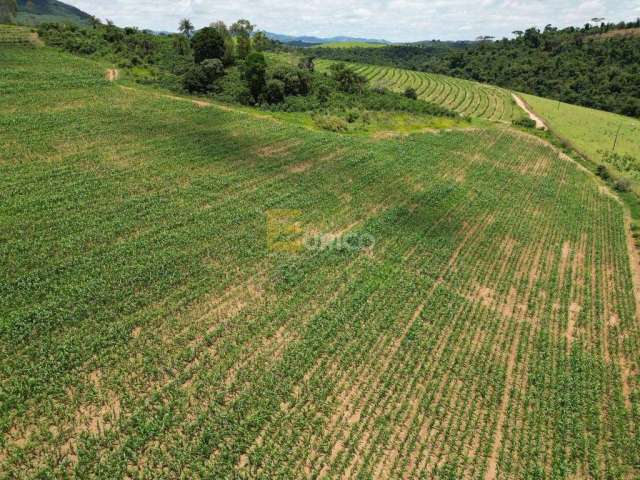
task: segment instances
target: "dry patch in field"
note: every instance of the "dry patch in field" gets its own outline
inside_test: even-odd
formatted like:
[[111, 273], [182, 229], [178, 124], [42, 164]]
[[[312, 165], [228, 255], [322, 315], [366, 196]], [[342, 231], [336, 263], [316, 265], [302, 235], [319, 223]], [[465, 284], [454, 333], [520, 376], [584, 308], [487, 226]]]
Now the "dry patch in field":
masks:
[[567, 270], [570, 254], [571, 256], [571, 245], [569, 241], [565, 241], [562, 247], [560, 263], [559, 268], [559, 286], [561, 289], [564, 284], [565, 277]]
[[119, 70], [115, 69], [108, 69], [105, 73], [105, 79], [110, 82], [118, 81], [120, 74]]
[[375, 140], [387, 140], [402, 137], [407, 135], [399, 132], [391, 131], [380, 131], [373, 134], [372, 133], [372, 138]]
[[311, 162], [307, 161], [308, 162], [304, 162], [289, 166], [287, 169], [289, 173], [296, 174], [304, 173], [306, 171], [311, 168], [312, 164]]
[[423, 183], [410, 176], [405, 176], [404, 178], [404, 182], [407, 186], [407, 188], [413, 192], [417, 192], [416, 193], [424, 191], [425, 187]]
[[290, 140], [268, 146], [260, 148], [254, 151], [256, 155], [262, 158], [269, 158], [285, 156], [289, 154], [296, 147], [302, 144], [304, 142], [297, 140]]
[[631, 384], [631, 380], [636, 374], [632, 369], [629, 364], [623, 353], [620, 358], [620, 365], [622, 381], [622, 391], [626, 408], [630, 412], [632, 412], [633, 406], [631, 401], [632, 389]]
[[582, 309], [580, 305], [574, 302], [569, 306], [568, 324], [566, 333], [566, 337], [569, 349], [573, 343], [575, 339], [575, 335], [576, 325], [577, 319]]

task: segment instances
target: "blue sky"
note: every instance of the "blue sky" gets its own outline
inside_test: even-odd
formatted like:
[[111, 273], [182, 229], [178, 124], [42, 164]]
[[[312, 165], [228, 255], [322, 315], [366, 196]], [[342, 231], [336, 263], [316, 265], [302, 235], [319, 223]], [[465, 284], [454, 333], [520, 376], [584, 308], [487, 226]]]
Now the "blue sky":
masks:
[[594, 17], [604, 17], [611, 21], [631, 20], [640, 17], [640, 0], [361, 0], [120, 0], [99, 3], [92, 0], [66, 0], [66, 2], [104, 19], [112, 19], [120, 26], [135, 26], [157, 30], [175, 31], [179, 18], [189, 17], [198, 28], [220, 19], [228, 23], [240, 18], [248, 18], [261, 29], [273, 32], [294, 35], [313, 35], [326, 37], [340, 35], [387, 39], [391, 41], [412, 41], [432, 39], [452, 40], [472, 39], [480, 35], [507, 36], [514, 30], [521, 30], [531, 26], [543, 27], [549, 23], [559, 26], [582, 25]]

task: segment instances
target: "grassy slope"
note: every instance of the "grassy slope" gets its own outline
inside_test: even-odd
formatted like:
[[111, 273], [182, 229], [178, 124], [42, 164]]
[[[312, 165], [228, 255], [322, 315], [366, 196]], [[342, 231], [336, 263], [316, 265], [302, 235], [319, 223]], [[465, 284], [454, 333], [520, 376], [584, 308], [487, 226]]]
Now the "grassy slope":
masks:
[[615, 151], [620, 154], [628, 154], [640, 160], [640, 120], [611, 113], [563, 103], [530, 95], [522, 95], [532, 108], [549, 123], [550, 127], [559, 135], [568, 140], [578, 149], [596, 163], [602, 162], [602, 151], [612, 151], [617, 130], [620, 128], [618, 139]]
[[[0, 145], [0, 430], [0, 470], [16, 477], [75, 475], [79, 478], [118, 478], [127, 475], [226, 478], [236, 475], [290, 478], [319, 474], [390, 478], [426, 476], [481, 478], [495, 467], [503, 478], [566, 477], [573, 473], [612, 478], [633, 477], [638, 458], [639, 397], [635, 372], [640, 348], [620, 204], [601, 192], [592, 178], [537, 140], [497, 127], [481, 131], [457, 131], [382, 141], [310, 131], [252, 115], [164, 98], [157, 91], [127, 90], [105, 82], [99, 66], [47, 50], [0, 49]], [[266, 211], [297, 208], [303, 228], [317, 232], [364, 231], [377, 239], [372, 251], [275, 254], [266, 249]]]

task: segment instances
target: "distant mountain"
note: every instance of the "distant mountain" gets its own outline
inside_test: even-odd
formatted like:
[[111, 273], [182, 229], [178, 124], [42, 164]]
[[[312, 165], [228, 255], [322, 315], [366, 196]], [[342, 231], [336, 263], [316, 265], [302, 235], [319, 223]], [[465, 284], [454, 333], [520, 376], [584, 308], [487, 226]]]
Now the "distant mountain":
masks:
[[388, 45], [392, 42], [380, 39], [371, 39], [341, 36], [326, 38], [311, 36], [293, 36], [274, 33], [266, 32], [267, 36], [271, 39], [284, 43], [289, 44], [303, 45], [307, 44], [312, 45], [317, 45], [331, 43], [337, 43], [356, 42]]
[[36, 25], [48, 22], [63, 22], [81, 24], [87, 24], [91, 16], [87, 13], [75, 7], [66, 4], [57, 0], [17, 0], [18, 10], [17, 22], [21, 24]]

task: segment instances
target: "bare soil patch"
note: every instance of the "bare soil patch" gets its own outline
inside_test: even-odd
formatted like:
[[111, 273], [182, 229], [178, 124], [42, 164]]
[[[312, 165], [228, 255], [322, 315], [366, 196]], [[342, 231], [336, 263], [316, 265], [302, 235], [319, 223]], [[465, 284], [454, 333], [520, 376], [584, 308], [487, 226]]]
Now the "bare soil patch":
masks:
[[118, 81], [120, 74], [119, 70], [115, 69], [107, 69], [106, 73], [105, 74], [105, 78], [110, 82]]

